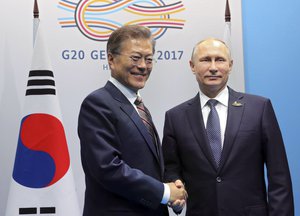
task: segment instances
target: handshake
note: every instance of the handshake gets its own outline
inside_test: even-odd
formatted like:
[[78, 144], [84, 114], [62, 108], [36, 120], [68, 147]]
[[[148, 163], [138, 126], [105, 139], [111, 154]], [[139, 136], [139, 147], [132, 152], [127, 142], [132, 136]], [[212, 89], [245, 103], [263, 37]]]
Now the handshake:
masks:
[[173, 210], [176, 213], [180, 213], [184, 207], [187, 199], [188, 197], [188, 195], [183, 184], [181, 180], [180, 181], [179, 179], [174, 182], [167, 183], [170, 188], [170, 198], [168, 204]]

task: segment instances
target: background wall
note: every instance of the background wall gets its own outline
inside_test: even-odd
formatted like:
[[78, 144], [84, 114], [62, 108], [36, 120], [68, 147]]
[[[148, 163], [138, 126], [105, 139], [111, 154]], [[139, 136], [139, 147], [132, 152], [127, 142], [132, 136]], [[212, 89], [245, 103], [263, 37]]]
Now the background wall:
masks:
[[[246, 91], [271, 98], [283, 133], [293, 181], [296, 210], [297, 216], [300, 203], [300, 164], [298, 159], [300, 152], [300, 145], [298, 140], [300, 116], [299, 112], [300, 106], [299, 86], [300, 76], [298, 61], [300, 46], [300, 30], [298, 22], [300, 18], [300, 2], [296, 0], [276, 1], [267, 0], [263, 1], [255, 0], [231, 0], [232, 20], [232, 45], [233, 57], [235, 61], [234, 70], [230, 81], [233, 87], [239, 90], [243, 90], [244, 82], [239, 80], [239, 76], [243, 73], [243, 60], [245, 60], [246, 84]], [[8, 190], [12, 171], [21, 117], [21, 113], [28, 73], [30, 67], [32, 48], [32, 16], [33, 0], [15, 1], [0, 0], [0, 103], [0, 215], [4, 215]], [[63, 50], [67, 49], [82, 50], [87, 53], [93, 50], [101, 50], [105, 49], [105, 44], [89, 40], [83, 36], [78, 29], [62, 29], [57, 19], [66, 16], [65, 12], [57, 8], [59, 0], [39, 1], [41, 19], [48, 44], [56, 80], [61, 107], [77, 188], [78, 198], [81, 205], [83, 201], [84, 183], [83, 174], [80, 163], [78, 138], [76, 133], [77, 117], [80, 103], [87, 94], [105, 83], [109, 75], [108, 71], [103, 69], [104, 60], [63, 60], [61, 56]], [[142, 94], [147, 100], [147, 105], [151, 110], [159, 131], [162, 131], [164, 112], [171, 107], [193, 96], [197, 90], [196, 82], [189, 70], [188, 61], [192, 47], [198, 40], [208, 36], [223, 37], [225, 0], [188, 0], [183, 2], [187, 9], [178, 17], [187, 20], [183, 31], [168, 31], [167, 35], [158, 40], [157, 45], [162, 51], [184, 50], [181, 61], [160, 60]], [[241, 30], [241, 15], [243, 11], [243, 34]], [[152, 92], [166, 86], [165, 91]], [[167, 95], [169, 99], [167, 104], [164, 99]], [[165, 3], [175, 2], [170, 0]]]
[[[63, 2], [70, 7], [62, 7], [62, 0], [39, 0], [40, 18], [52, 63], [65, 131], [69, 149], [79, 203], [82, 209], [84, 194], [84, 175], [81, 167], [79, 142], [77, 134], [77, 121], [80, 104], [87, 94], [105, 84], [110, 74], [107, 66], [105, 49], [106, 41], [96, 41], [84, 36], [74, 21], [75, 8], [79, 3], [88, 2], [102, 4], [106, 4], [111, 1], [100, 0], [90, 1], [70, 0]], [[150, 110], [160, 135], [162, 135], [164, 116], [166, 110], [196, 95], [198, 88], [195, 78], [190, 70], [188, 62], [190, 58], [193, 46], [200, 40], [207, 37], [214, 37], [223, 38], [224, 25], [225, 0], [181, 0], [185, 10], [170, 14], [171, 18], [184, 20], [184, 25], [182, 29], [169, 28], [157, 41], [157, 53], [158, 61], [145, 88], [141, 92], [147, 106]], [[33, 36], [32, 38], [33, 0], [14, 1], [0, 0], [0, 23], [1, 27], [0, 36], [0, 174], [0, 216], [4, 215], [12, 173], [22, 112], [22, 107], [24, 103], [24, 97], [31, 61]], [[232, 42], [233, 56], [236, 61], [230, 80], [231, 86], [238, 90], [244, 90], [244, 76], [242, 31], [241, 0], [235, 0], [231, 2], [232, 18]], [[122, 8], [109, 14], [97, 14], [97, 19], [111, 19], [115, 23], [124, 24], [128, 21], [144, 19], [149, 17], [130, 13]], [[174, 0], [150, 0], [144, 1], [134, 0], [129, 2], [146, 6], [159, 4], [172, 4], [180, 1]], [[72, 25], [63, 28], [62, 21], [71, 21]]]
[[299, 137], [300, 129], [299, 123], [300, 121], [300, 92], [299, 88], [300, 76], [299, 58], [300, 56], [300, 27], [299, 25], [300, 15], [299, 11], [300, 7], [300, 2], [296, 0], [276, 1], [242, 0], [243, 22], [244, 58], [245, 72], [246, 92], [262, 95], [271, 98], [282, 132], [285, 143], [292, 177], [294, 194], [294, 199], [296, 211], [296, 215], [300, 215], [300, 161], [299, 163], [300, 147]]

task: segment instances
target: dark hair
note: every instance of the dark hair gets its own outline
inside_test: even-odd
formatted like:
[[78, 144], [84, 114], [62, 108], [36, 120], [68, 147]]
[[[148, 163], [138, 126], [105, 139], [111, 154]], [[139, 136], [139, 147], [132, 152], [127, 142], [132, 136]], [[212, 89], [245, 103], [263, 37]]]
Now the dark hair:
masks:
[[147, 39], [151, 40], [152, 45], [153, 53], [155, 52], [155, 41], [153, 37], [149, 28], [143, 26], [135, 25], [127, 25], [119, 28], [114, 31], [110, 36], [107, 43], [107, 54], [111, 53], [112, 54], [116, 54], [121, 52], [121, 46], [123, 42], [129, 39]]

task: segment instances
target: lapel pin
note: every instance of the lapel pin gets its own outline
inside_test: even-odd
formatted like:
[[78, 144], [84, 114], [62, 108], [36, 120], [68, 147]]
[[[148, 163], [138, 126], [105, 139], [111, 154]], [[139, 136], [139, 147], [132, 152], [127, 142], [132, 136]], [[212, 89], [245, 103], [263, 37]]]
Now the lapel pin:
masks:
[[232, 104], [232, 106], [239, 107], [243, 106], [243, 104], [237, 101], [234, 101]]

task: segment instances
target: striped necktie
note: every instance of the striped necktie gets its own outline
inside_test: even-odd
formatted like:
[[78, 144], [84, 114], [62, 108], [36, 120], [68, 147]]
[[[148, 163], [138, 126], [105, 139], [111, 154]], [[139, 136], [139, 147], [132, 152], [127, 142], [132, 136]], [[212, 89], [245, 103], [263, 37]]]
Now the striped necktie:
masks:
[[141, 97], [139, 96], [138, 95], [134, 103], [136, 106], [140, 117], [147, 129], [147, 130], [151, 137], [155, 146], [157, 153], [159, 154], [157, 138], [155, 134], [155, 129], [150, 112], [149, 111], [145, 106], [143, 102]]

